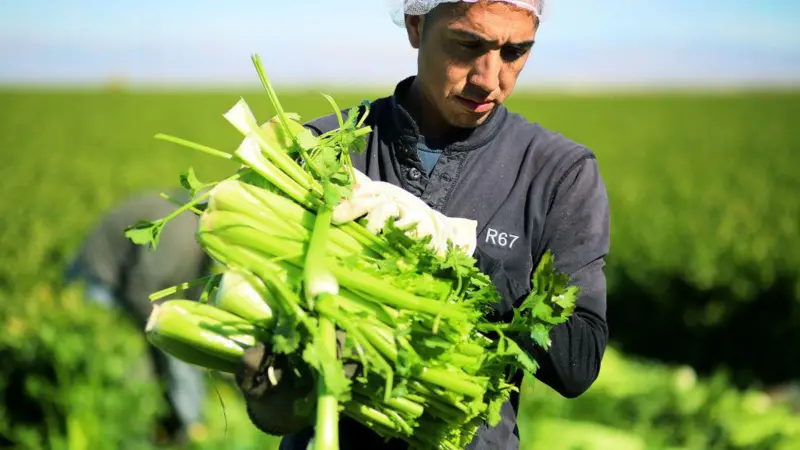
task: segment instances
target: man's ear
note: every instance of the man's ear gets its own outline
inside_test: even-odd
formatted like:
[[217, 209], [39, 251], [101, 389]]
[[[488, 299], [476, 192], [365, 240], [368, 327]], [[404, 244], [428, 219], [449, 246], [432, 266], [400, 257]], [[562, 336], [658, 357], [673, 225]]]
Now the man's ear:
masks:
[[414, 49], [419, 49], [421, 41], [422, 31], [423, 24], [424, 20], [423, 16], [417, 15], [405, 15], [405, 23], [408, 36], [409, 42]]

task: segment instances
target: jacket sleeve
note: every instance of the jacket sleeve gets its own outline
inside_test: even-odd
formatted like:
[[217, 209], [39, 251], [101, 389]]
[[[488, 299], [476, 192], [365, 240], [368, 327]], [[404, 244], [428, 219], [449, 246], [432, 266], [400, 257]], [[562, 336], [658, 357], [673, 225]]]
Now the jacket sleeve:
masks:
[[577, 285], [581, 291], [573, 314], [568, 321], [555, 327], [551, 333], [551, 347], [546, 351], [532, 342], [529, 337], [523, 339], [524, 348], [536, 358], [540, 365], [535, 378], [548, 385], [565, 397], [574, 398], [585, 392], [595, 381], [599, 373], [609, 334], [606, 319], [606, 279], [603, 270], [610, 243], [610, 231], [609, 204], [604, 183], [601, 178], [597, 161], [591, 153], [587, 152], [563, 172], [552, 195], [549, 210], [546, 217], [543, 237], [536, 252], [539, 258], [548, 249], [552, 251], [557, 270], [570, 276], [572, 284]]

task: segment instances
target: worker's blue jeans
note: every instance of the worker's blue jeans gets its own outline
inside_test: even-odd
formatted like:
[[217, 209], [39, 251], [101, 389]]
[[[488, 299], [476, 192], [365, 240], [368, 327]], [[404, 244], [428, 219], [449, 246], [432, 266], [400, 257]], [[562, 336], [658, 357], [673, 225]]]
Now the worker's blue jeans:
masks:
[[[184, 362], [158, 349], [154, 349], [153, 356], [160, 359], [157, 364], [166, 369], [164, 374], [167, 390], [167, 396], [184, 431], [192, 424], [200, 422], [203, 418], [202, 410], [205, 398], [205, 381], [202, 369]], [[88, 300], [110, 309], [120, 307], [120, 306], [111, 289], [92, 277], [81, 273], [80, 279], [84, 284]]]

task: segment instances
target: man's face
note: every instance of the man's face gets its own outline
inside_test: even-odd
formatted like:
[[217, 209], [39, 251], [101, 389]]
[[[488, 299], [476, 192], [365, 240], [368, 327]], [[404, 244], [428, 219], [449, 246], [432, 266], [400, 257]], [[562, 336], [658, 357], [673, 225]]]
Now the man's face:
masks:
[[450, 3], [443, 5], [427, 19], [407, 15], [406, 22], [410, 41], [413, 47], [418, 49], [418, 69], [417, 78], [425, 101], [428, 105], [436, 108], [444, 121], [451, 126], [463, 128], [473, 128], [483, 123], [497, 105], [503, 103], [513, 90], [530, 53], [536, 31], [535, 21], [531, 13], [505, 2]]

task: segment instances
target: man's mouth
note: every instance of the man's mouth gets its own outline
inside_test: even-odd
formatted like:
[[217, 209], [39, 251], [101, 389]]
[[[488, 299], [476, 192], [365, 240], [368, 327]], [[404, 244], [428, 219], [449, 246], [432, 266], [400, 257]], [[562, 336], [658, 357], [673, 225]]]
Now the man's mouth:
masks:
[[483, 113], [488, 111], [493, 107], [493, 102], [484, 100], [474, 100], [459, 96], [456, 96], [456, 99], [463, 105], [470, 110], [477, 113]]

